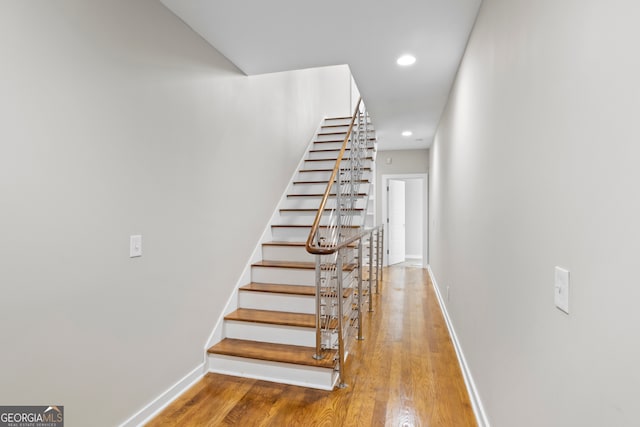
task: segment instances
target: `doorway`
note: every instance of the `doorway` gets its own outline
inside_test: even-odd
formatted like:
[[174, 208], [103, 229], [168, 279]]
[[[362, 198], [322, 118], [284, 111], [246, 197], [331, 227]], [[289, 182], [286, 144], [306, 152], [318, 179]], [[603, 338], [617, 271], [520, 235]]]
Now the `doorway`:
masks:
[[428, 174], [403, 174], [401, 175], [382, 175], [382, 217], [385, 224], [385, 249], [384, 265], [391, 265], [405, 262], [411, 265], [427, 268], [428, 260]]

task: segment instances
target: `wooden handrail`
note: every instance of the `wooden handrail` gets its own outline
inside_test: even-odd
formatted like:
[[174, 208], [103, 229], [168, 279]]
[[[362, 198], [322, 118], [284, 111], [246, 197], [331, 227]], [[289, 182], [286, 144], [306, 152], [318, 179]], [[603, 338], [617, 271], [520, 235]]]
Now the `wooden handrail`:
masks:
[[376, 230], [383, 227], [383, 224], [378, 224], [380, 225], [370, 228], [366, 229], [344, 241], [340, 242], [334, 246], [329, 247], [325, 248], [321, 247], [313, 247], [313, 251], [309, 250], [307, 245], [307, 251], [313, 254], [326, 255], [334, 253], [341, 249], [346, 247], [355, 241], [356, 241]]
[[357, 240], [372, 231], [370, 230], [358, 234], [358, 235], [339, 243], [335, 246], [329, 247], [322, 247], [314, 246], [313, 241], [318, 231], [319, 226], [324, 209], [339, 171], [341, 162], [353, 129], [354, 124], [357, 117], [362, 101], [361, 96], [358, 101], [350, 122], [349, 128], [339, 153], [333, 170], [317, 212], [307, 240], [305, 245], [307, 252], [318, 255], [324, 255], [331, 254]]

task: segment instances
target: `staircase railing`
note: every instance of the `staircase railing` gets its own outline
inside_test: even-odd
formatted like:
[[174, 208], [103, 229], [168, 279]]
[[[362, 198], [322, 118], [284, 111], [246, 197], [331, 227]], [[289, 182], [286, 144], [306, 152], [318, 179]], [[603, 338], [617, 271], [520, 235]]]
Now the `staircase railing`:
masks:
[[[359, 214], [366, 210], [368, 201], [360, 186], [370, 183], [364, 179], [369, 150], [373, 148], [372, 130], [365, 105], [360, 97], [350, 122], [348, 130], [317, 212], [306, 243], [306, 251], [316, 255], [316, 349], [314, 358], [321, 359], [330, 354], [337, 354], [338, 383], [341, 388], [346, 386], [343, 380], [344, 365], [350, 344], [355, 337], [362, 340], [362, 313], [368, 305], [369, 312], [373, 310], [372, 297], [374, 284], [377, 293], [382, 279], [383, 229], [381, 225], [364, 230], [364, 215]], [[367, 280], [363, 279], [363, 249], [367, 243], [369, 248]], [[349, 158], [344, 159], [348, 150]]]

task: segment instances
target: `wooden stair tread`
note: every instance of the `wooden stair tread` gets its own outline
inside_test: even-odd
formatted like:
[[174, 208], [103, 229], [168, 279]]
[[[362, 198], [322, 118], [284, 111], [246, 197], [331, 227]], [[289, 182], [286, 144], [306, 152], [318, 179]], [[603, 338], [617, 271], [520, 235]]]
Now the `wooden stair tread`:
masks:
[[315, 353], [315, 347], [308, 347], [252, 341], [228, 338], [226, 338], [208, 349], [208, 353], [270, 361], [325, 368], [334, 368], [335, 364], [334, 360], [336, 352], [331, 350], [325, 351], [326, 355], [323, 359], [317, 360], [312, 357]]
[[252, 266], [269, 267], [287, 268], [310, 269], [315, 269], [315, 262], [293, 261], [281, 261], [267, 260], [263, 260], [252, 264]]
[[[335, 158], [325, 158], [321, 159], [306, 159], [304, 160], [308, 162], [325, 161], [334, 161], [337, 159]], [[373, 157], [369, 156], [369, 157], [362, 158], [365, 160], [373, 160]], [[348, 157], [343, 157], [342, 161], [347, 161], [351, 159]]]
[[[310, 194], [288, 194], [287, 197], [319, 197], [321, 198], [325, 195], [322, 193], [312, 193]], [[362, 197], [367, 196], [367, 193], [356, 193], [355, 195], [359, 197]], [[329, 196], [331, 197], [335, 197], [337, 193], [330, 193]]]
[[[314, 143], [327, 143], [344, 142], [344, 137], [343, 139], [323, 140], [315, 140]], [[335, 133], [322, 133], [317, 135], [337, 135], [339, 134], [346, 135], [346, 132], [339, 132]], [[366, 139], [369, 141], [374, 141], [378, 139], [375, 136], [371, 136]]]
[[[282, 212], [315, 212], [319, 209], [315, 208], [283, 208], [278, 211]], [[343, 208], [343, 210], [348, 211], [363, 211], [366, 209], [362, 208]], [[326, 208], [322, 211], [331, 211], [335, 209], [330, 208]], [[351, 196], [347, 195], [344, 195], [345, 198]]]
[[302, 327], [311, 328], [315, 328], [315, 314], [298, 313], [275, 311], [240, 308], [225, 316], [224, 320], [230, 320], [278, 325]]
[[[274, 224], [270, 226], [273, 228], [311, 228], [311, 225], [297, 224]], [[357, 229], [363, 228], [361, 227], [363, 226], [356, 225], [343, 225], [342, 228]], [[325, 229], [328, 227], [326, 226], [319, 226], [320, 229]]]
[[[279, 246], [298, 247], [304, 247], [306, 246], [306, 242], [301, 242], [279, 241], [272, 241], [270, 242], [266, 242], [261, 245], [266, 246]], [[358, 246], [354, 243], [353, 243], [348, 246], [354, 248]]]
[[[320, 127], [323, 129], [328, 129], [340, 127], [347, 127], [347, 129], [350, 125], [350, 123], [345, 123], [341, 124], [325, 124]], [[371, 126], [370, 131], [374, 131], [373, 126]], [[366, 124], [371, 125], [371, 121]]]
[[[293, 184], [319, 184], [326, 183], [329, 181], [325, 180], [323, 181], [321, 180], [317, 181], [294, 181]], [[363, 183], [368, 183], [371, 181], [367, 180], [363, 180], [365, 179], [356, 181], [354, 182]]]
[[[308, 173], [315, 172], [331, 172], [335, 169], [333, 168], [329, 168], [331, 169], [326, 168], [324, 169], [302, 169], [298, 171], [301, 172]], [[365, 167], [361, 169], [365, 171], [372, 171], [372, 168], [368, 167]], [[345, 168], [344, 170], [350, 170], [349, 168]]]
[[[263, 260], [253, 264], [251, 266], [262, 267], [284, 268], [303, 269], [309, 269], [314, 270], [316, 264], [315, 262], [293, 261]], [[355, 268], [355, 264], [343, 264], [343, 271], [351, 271]]]
[[[345, 141], [343, 140], [339, 140], [331, 139], [333, 140], [328, 140], [314, 141], [314, 144], [334, 144], [338, 143], [341, 144]], [[377, 141], [377, 139], [369, 138], [367, 144], [366, 149], [375, 149], [375, 145], [376, 144], [372, 143]], [[314, 147], [314, 149], [309, 151], [319, 150], [319, 147]], [[350, 148], [346, 148], [346, 150], [350, 150]], [[338, 150], [341, 149], [340, 147]]]
[[[258, 292], [273, 293], [293, 295], [315, 296], [315, 286], [299, 285], [267, 284], [269, 283], [255, 283], [251, 283], [240, 287], [240, 290]], [[303, 242], [301, 246], [305, 246]]]
[[304, 242], [299, 242], [279, 241], [272, 241], [268, 242], [262, 243], [263, 246], [292, 246], [296, 247], [300, 246], [304, 246], [307, 244]]
[[[241, 287], [240, 290], [257, 292], [274, 293], [291, 295], [312, 296], [316, 296], [315, 286], [297, 285], [269, 284], [267, 283], [251, 283]], [[350, 288], [345, 288], [343, 291], [343, 298], [347, 298], [353, 294], [356, 293], [354, 289]], [[335, 292], [331, 292], [329, 296], [335, 296]], [[322, 294], [327, 295], [326, 291]], [[238, 319], [230, 319], [233, 320], [240, 320]], [[271, 322], [263, 322], [266, 323], [273, 323]], [[297, 324], [292, 326], [298, 326]]]
[[[317, 153], [318, 152], [337, 152], [341, 151], [341, 148], [337, 148], [335, 149], [319, 149], [309, 150], [309, 152]], [[366, 148], [368, 149], [366, 150], [372, 150], [375, 148], [371, 146]], [[351, 149], [350, 148], [346, 148], [344, 152], [351, 151]]]
[[[343, 120], [348, 119], [350, 123], [346, 124], [324, 124], [320, 127], [331, 127], [348, 126], [350, 125], [352, 117], [347, 117], [349, 118], [333, 119], [325, 119], [328, 120]], [[370, 117], [367, 121], [367, 124], [371, 125], [372, 121], [371, 123]]]

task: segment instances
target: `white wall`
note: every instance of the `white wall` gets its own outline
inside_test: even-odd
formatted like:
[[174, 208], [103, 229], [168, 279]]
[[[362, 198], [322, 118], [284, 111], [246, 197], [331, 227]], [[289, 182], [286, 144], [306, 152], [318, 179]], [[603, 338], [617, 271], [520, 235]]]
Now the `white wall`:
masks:
[[[405, 174], [424, 174], [428, 172], [429, 164], [429, 150], [425, 149], [418, 149], [414, 150], [396, 150], [378, 151], [376, 158], [376, 217], [380, 223], [382, 216], [382, 175]], [[391, 159], [391, 163], [387, 163], [387, 159]]]
[[[87, 2], [79, 0], [60, 0], [53, 2], [3, 1], [0, 6], [0, 218], [0, 367], [0, 402], [7, 404], [64, 404], [68, 425], [113, 425], [125, 420], [203, 361], [203, 346], [322, 115], [349, 115], [350, 75], [346, 66], [251, 77], [246, 77], [163, 6], [153, 0]], [[143, 258], [128, 258], [129, 234], [143, 234]]]
[[[638, 337], [640, 289], [637, 276], [640, 245], [640, 200], [638, 196], [640, 145], [640, 57], [638, 51], [640, 3], [626, 0], [536, 0], [484, 0], [431, 152], [430, 183], [430, 262], [443, 295], [449, 285], [451, 298], [447, 305], [492, 426], [637, 426], [640, 347]], [[571, 270], [570, 316], [554, 308], [554, 267], [558, 265]]]
[[[398, 178], [403, 179], [412, 174], [418, 174], [426, 176], [429, 169], [429, 150], [425, 149], [417, 149], [415, 150], [394, 150], [378, 151], [376, 158], [376, 216], [378, 223], [383, 223], [385, 220], [383, 207], [386, 202], [386, 197], [383, 197], [383, 192], [387, 192], [383, 180], [383, 175], [392, 175], [394, 179]], [[423, 262], [427, 263], [428, 257], [428, 250], [427, 237], [425, 232], [428, 225], [427, 220], [428, 204], [427, 185], [423, 186], [424, 191], [423, 198], [425, 202], [422, 209], [422, 224], [423, 228], [421, 234], [424, 243], [422, 246], [422, 254]], [[407, 212], [407, 217], [411, 219], [415, 219], [417, 214], [414, 212]], [[387, 242], [388, 236], [388, 232], [385, 236], [385, 242]], [[411, 207], [406, 206], [406, 211]]]
[[405, 184], [405, 228], [406, 232], [405, 247], [405, 253], [407, 258], [423, 258], [423, 229], [426, 217], [423, 211], [424, 199], [426, 196], [423, 186], [424, 180], [420, 179], [404, 179]]

